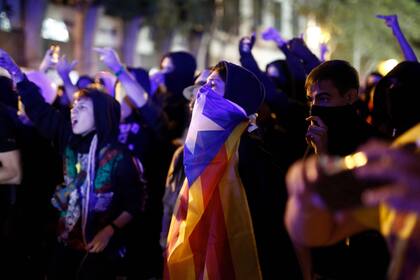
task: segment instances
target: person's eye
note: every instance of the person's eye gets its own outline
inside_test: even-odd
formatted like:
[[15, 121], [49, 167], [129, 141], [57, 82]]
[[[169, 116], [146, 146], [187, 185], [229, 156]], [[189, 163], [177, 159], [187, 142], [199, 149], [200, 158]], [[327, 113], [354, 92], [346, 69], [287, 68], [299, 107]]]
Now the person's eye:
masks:
[[330, 99], [329, 96], [325, 95], [319, 95], [318, 97], [317, 95], [315, 99], [317, 103], [324, 103], [329, 102]]

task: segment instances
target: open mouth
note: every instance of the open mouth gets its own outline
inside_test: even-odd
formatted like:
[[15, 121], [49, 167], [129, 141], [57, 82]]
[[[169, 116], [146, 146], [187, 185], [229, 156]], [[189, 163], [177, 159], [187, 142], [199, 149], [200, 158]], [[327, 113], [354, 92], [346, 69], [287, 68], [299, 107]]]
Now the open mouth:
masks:
[[72, 121], [71, 119], [71, 125], [74, 127], [78, 122], [78, 120], [77, 119], [73, 119]]

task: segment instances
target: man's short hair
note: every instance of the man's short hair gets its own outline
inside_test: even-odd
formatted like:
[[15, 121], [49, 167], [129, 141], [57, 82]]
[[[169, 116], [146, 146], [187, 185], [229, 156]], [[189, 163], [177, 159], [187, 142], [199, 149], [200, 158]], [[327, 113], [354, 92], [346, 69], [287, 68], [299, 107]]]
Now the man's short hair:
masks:
[[305, 85], [306, 90], [310, 89], [311, 86], [316, 83], [327, 80], [331, 81], [338, 90], [341, 95], [343, 95], [351, 89], [359, 90], [359, 80], [357, 70], [346, 61], [342, 60], [330, 60], [325, 62], [324, 62], [312, 70], [309, 74], [306, 80]]

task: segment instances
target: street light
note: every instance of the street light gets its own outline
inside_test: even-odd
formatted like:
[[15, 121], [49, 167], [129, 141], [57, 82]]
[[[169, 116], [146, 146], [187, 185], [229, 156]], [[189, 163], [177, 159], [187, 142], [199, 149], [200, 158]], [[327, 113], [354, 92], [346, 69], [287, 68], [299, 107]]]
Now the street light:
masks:
[[383, 61], [379, 63], [378, 68], [378, 72], [382, 75], [384, 76], [394, 68], [398, 63], [399, 62], [395, 59], [389, 59], [384, 61]]
[[320, 51], [320, 45], [323, 44], [327, 44], [331, 37], [330, 33], [324, 30], [318, 25], [314, 19], [309, 19], [307, 25], [305, 32], [305, 41], [308, 47], [315, 53], [319, 53]]

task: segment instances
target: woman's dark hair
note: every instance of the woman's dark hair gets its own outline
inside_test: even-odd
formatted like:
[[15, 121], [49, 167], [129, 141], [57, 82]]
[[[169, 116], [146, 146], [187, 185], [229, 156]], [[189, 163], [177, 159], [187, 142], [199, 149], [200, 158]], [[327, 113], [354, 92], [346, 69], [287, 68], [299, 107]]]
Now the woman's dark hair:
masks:
[[106, 144], [112, 143], [116, 143], [118, 137], [119, 131], [119, 126], [121, 113], [119, 104], [113, 97], [106, 93], [100, 90], [92, 88], [88, 88], [86, 89], [82, 89], [75, 94], [75, 100], [79, 100], [83, 98], [88, 98], [92, 100], [93, 106], [94, 118], [96, 130], [98, 137], [99, 145], [102, 146]]
[[213, 72], [217, 72], [218, 74], [225, 83], [226, 83], [227, 77], [227, 71], [225, 63], [222, 61], [218, 63], [218, 64], [211, 68], [212, 73]]

